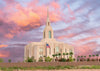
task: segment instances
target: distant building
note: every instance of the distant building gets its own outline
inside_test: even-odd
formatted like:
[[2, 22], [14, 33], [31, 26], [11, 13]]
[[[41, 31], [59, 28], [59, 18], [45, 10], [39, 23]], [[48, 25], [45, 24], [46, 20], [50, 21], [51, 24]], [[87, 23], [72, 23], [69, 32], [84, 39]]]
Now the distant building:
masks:
[[73, 59], [74, 57], [74, 50], [73, 46], [69, 45], [66, 43], [60, 42], [55, 40], [54, 37], [53, 30], [50, 24], [49, 15], [48, 10], [47, 12], [47, 19], [46, 26], [43, 32], [43, 39], [39, 42], [32, 42], [25, 46], [24, 55], [24, 60], [27, 60], [28, 57], [35, 57], [33, 58], [37, 60], [35, 61], [38, 61], [40, 57], [47, 56], [51, 57], [52, 58], [54, 57], [52, 55], [54, 54], [61, 53], [63, 58], [63, 53], [68, 53], [73, 52]]

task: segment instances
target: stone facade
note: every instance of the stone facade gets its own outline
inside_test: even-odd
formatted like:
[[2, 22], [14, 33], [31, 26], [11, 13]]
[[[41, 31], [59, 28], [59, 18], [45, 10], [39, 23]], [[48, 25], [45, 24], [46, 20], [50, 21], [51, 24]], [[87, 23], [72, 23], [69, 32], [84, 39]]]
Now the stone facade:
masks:
[[[69, 45], [66, 43], [61, 42], [57, 41], [54, 39], [53, 30], [50, 24], [49, 15], [47, 11], [47, 19], [46, 26], [43, 32], [43, 39], [39, 42], [35, 42], [29, 43], [29, 44], [25, 46], [24, 55], [24, 60], [25, 60], [29, 57], [34, 57], [34, 60], [35, 58], [37, 62], [38, 61], [40, 57], [47, 56], [51, 57], [52, 58], [54, 57], [52, 55], [54, 54], [61, 53], [63, 58], [63, 53], [66, 53], [73, 52], [73, 59], [74, 57], [74, 50], [73, 46]], [[47, 43], [50, 47], [51, 48], [47, 48], [47, 44], [46, 46]]]

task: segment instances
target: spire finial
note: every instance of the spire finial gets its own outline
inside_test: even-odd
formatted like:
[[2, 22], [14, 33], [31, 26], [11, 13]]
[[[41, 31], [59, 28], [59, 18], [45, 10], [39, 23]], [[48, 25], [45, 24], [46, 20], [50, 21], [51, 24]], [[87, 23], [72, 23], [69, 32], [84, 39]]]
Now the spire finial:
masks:
[[49, 18], [49, 7], [47, 7], [47, 18]]
[[49, 7], [47, 7], [47, 26], [51, 25], [50, 24], [49, 15]]

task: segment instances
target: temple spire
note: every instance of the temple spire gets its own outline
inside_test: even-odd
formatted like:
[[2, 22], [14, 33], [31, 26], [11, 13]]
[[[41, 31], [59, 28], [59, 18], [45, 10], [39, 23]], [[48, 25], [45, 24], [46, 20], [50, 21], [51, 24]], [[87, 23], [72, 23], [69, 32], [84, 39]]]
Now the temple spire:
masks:
[[47, 24], [45, 25], [49, 26], [50, 25], [49, 14], [49, 8], [47, 6]]
[[47, 18], [49, 18], [49, 8], [47, 6]]

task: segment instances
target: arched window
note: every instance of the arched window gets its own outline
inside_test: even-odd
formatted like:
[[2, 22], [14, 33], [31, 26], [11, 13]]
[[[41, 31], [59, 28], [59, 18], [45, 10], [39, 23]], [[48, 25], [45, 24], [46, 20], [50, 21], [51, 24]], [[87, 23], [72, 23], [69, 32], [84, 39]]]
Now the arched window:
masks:
[[49, 31], [49, 38], [51, 38], [51, 31]]
[[59, 47], [56, 47], [56, 53], [60, 52], [59, 51]]
[[67, 53], [67, 49], [65, 49], [66, 54]]
[[69, 51], [70, 52], [72, 52], [71, 48]]

